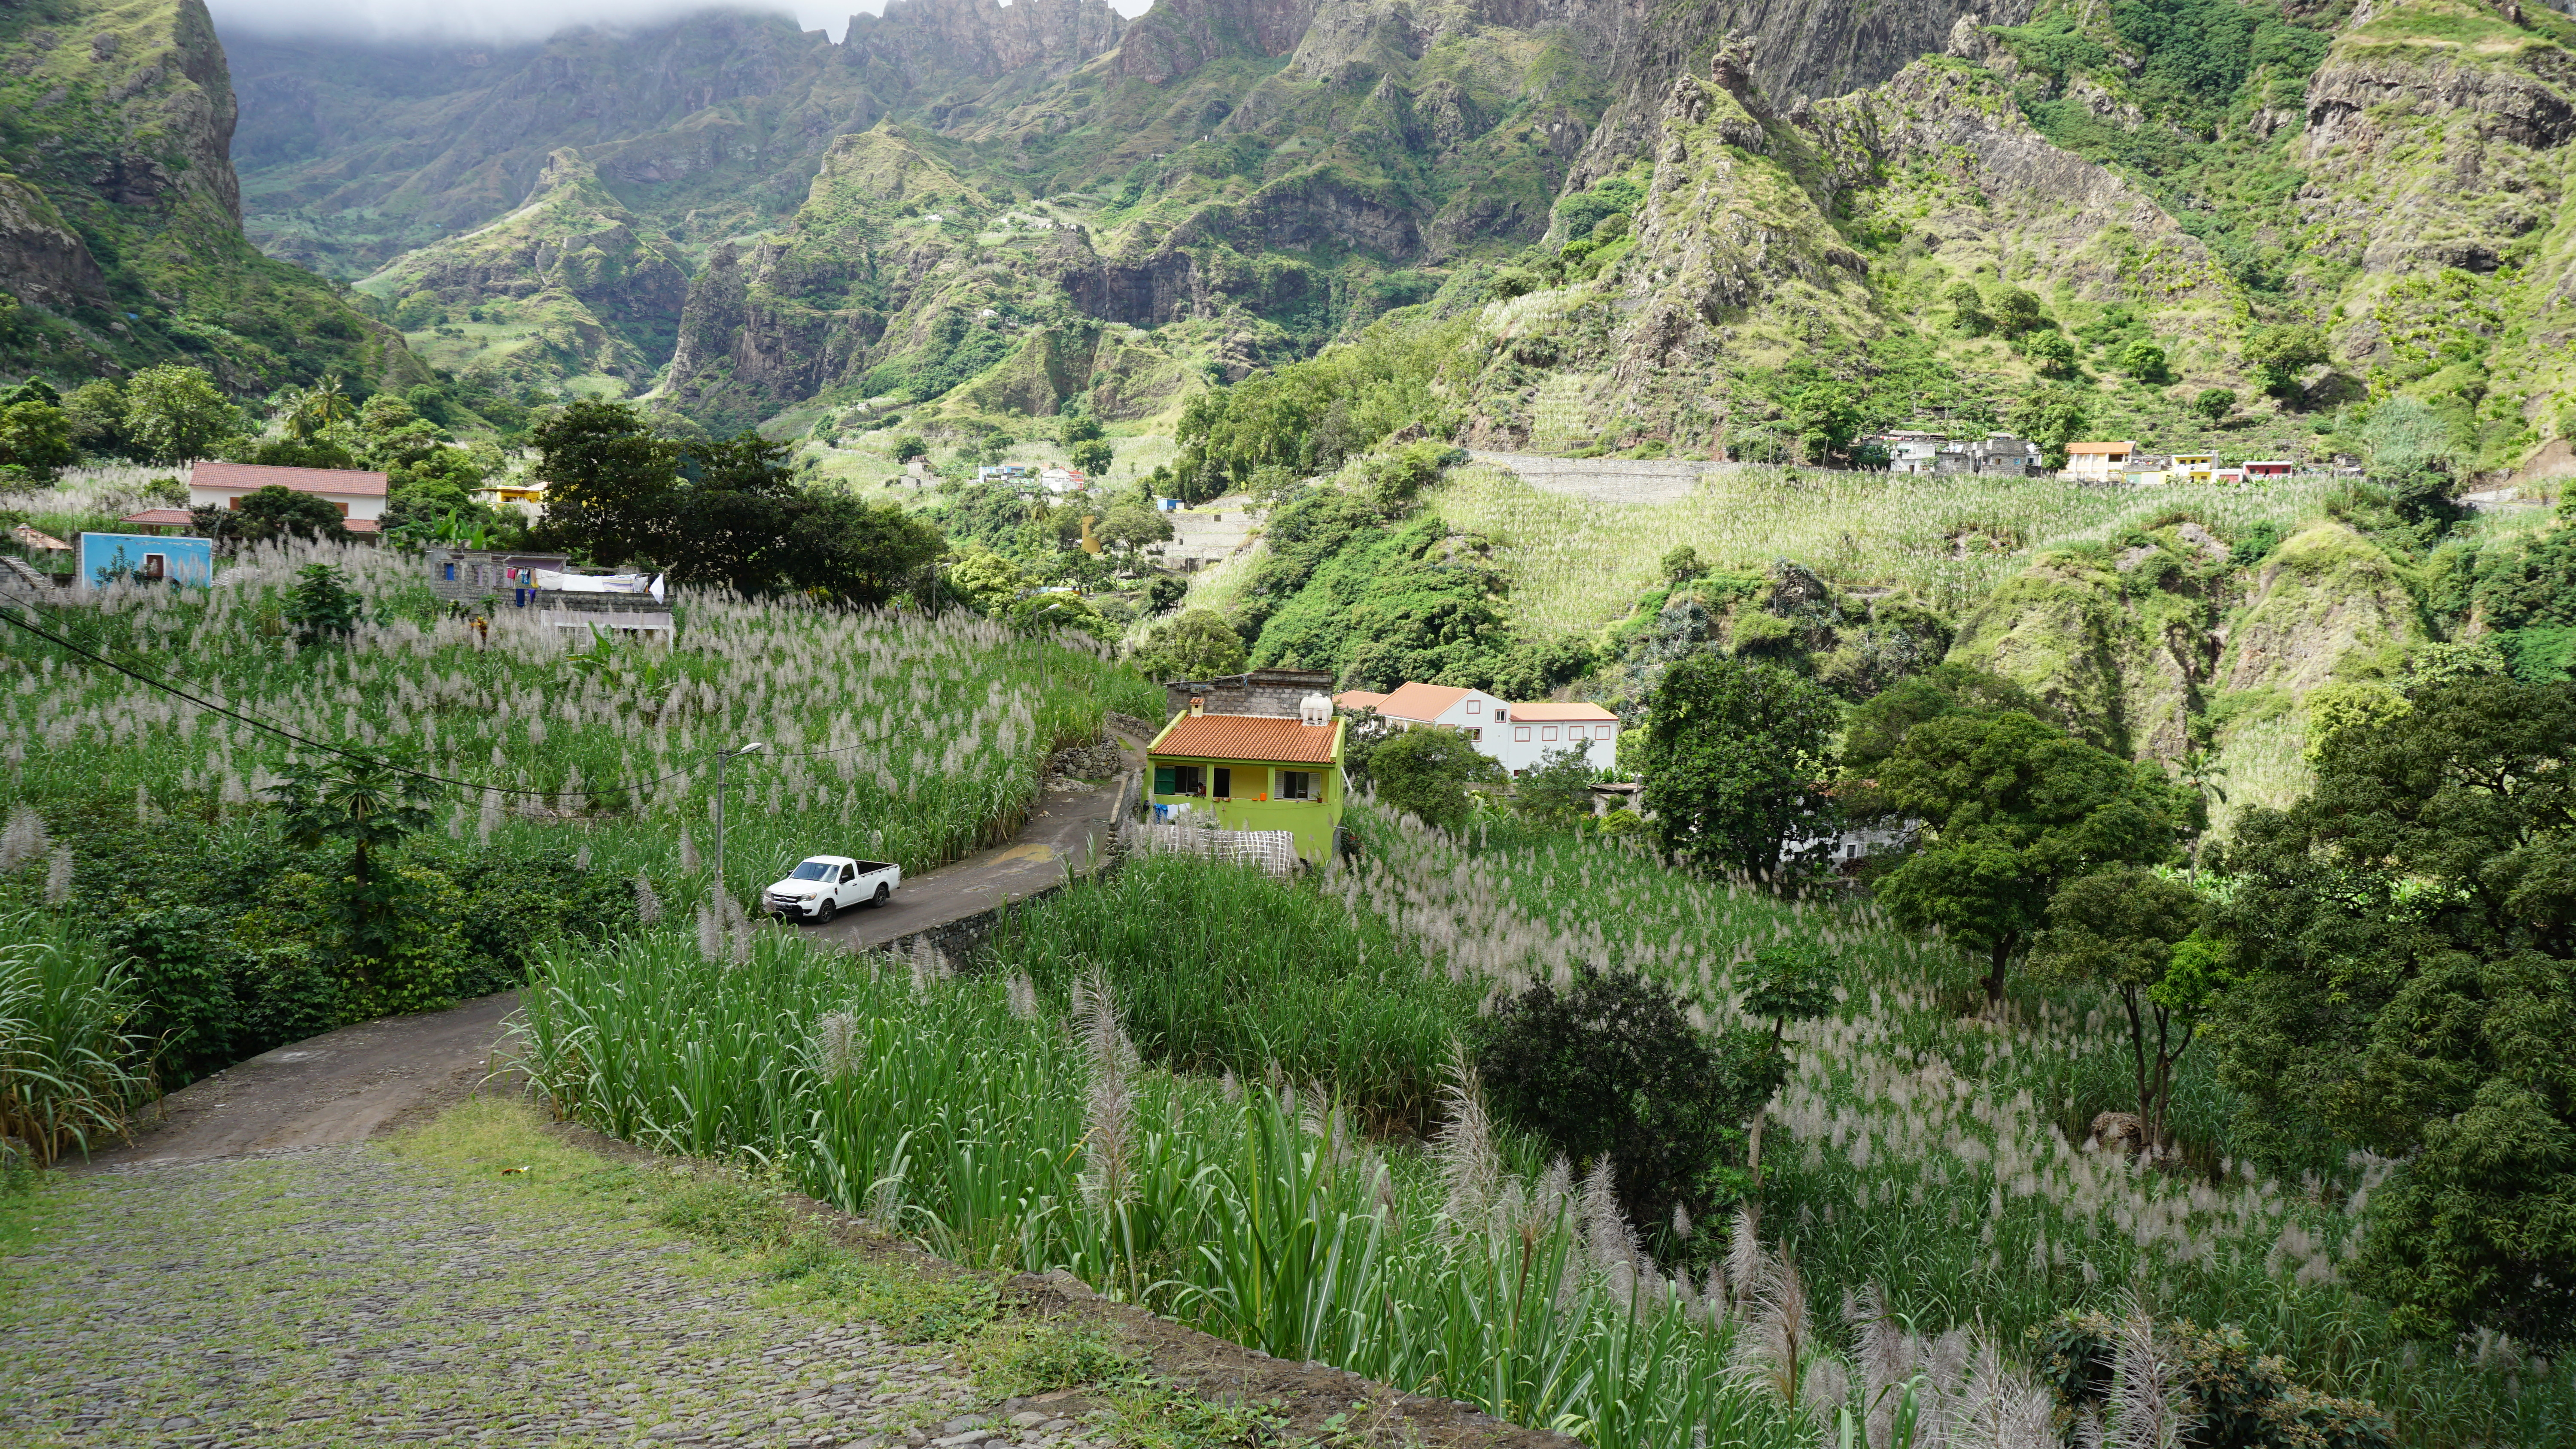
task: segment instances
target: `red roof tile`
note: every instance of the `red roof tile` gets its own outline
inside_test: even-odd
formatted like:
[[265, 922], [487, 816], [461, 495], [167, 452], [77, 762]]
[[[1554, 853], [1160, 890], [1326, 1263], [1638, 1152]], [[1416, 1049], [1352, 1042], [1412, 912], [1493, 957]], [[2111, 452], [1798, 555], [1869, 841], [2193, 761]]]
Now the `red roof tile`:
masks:
[[371, 471], [335, 470], [204, 461], [193, 466], [189, 486], [247, 492], [270, 486], [281, 486], [297, 492], [344, 496], [383, 497], [387, 492], [387, 474]]
[[125, 523], [150, 526], [173, 525], [185, 526], [193, 522], [189, 510], [176, 508], [155, 508], [125, 516], [118, 521]]
[[1390, 718], [1422, 722], [1434, 720], [1470, 693], [1467, 689], [1408, 682], [1389, 694], [1377, 707], [1381, 714]]
[[1616, 714], [1599, 705], [1586, 703], [1542, 702], [1529, 704], [1513, 704], [1509, 706], [1510, 720], [1515, 723], [1572, 721], [1593, 722], [1616, 722]]
[[1149, 748], [1151, 757], [1325, 764], [1335, 761], [1339, 725], [1308, 726], [1292, 718], [1210, 714], [1177, 718]]

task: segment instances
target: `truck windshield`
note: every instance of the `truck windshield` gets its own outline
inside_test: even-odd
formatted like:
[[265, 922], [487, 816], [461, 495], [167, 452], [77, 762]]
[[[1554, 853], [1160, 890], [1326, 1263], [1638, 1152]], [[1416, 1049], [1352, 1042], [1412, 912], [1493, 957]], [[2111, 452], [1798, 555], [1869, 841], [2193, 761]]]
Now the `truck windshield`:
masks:
[[790, 879], [806, 881], [821, 880], [831, 877], [835, 870], [835, 866], [819, 861], [809, 860], [798, 865], [791, 874]]

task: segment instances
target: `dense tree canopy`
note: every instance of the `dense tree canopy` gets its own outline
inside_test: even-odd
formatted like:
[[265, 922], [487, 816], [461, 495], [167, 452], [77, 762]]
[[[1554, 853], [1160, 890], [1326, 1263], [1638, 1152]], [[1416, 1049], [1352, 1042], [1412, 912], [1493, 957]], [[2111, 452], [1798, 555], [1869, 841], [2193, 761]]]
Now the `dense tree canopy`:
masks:
[[868, 504], [850, 495], [799, 486], [784, 463], [789, 448], [747, 433], [728, 440], [660, 438], [641, 414], [624, 404], [577, 402], [536, 430], [537, 475], [548, 481], [547, 509], [539, 536], [608, 565], [651, 562], [679, 582], [726, 586], [745, 593], [805, 591], [860, 604], [884, 604], [944, 550], [938, 531], [894, 504]]
[[1789, 670], [1701, 651], [1667, 667], [1652, 698], [1642, 758], [1644, 808], [1654, 813], [1658, 834], [1667, 850], [1764, 879], [1797, 862], [1788, 858], [1795, 841], [1810, 840], [1829, 848], [1837, 811], [1829, 789], [1831, 740], [1840, 723], [1838, 705], [1821, 685]]
[[2375, 1194], [2357, 1278], [2427, 1336], [2478, 1324], [2548, 1347], [2576, 1338], [2576, 1052], [2576, 778], [2576, 687], [2474, 675], [2417, 693], [2409, 710], [2374, 729], [2337, 732], [2321, 755], [2315, 794], [2285, 811], [2249, 811], [2227, 860], [2237, 887], [2217, 926], [2236, 946], [2249, 979], [2229, 990], [2217, 1031], [2230, 1084], [2246, 1096], [2242, 1130], [2278, 1158], [2296, 1161], [2319, 1127], [2407, 1162]]
[[2183, 812], [2173, 789], [2153, 766], [2137, 764], [2072, 738], [2062, 729], [2017, 710], [1990, 712], [1961, 708], [1913, 724], [1879, 766], [1868, 804], [1885, 816], [1918, 822], [1918, 844], [1878, 882], [1878, 895], [1904, 925], [1942, 928], [1953, 941], [1988, 957], [1985, 991], [1990, 1006], [2000, 1002], [2008, 969], [2029, 947], [2044, 923], [2051, 899], [2064, 883], [2117, 865], [2161, 863], [2173, 857]]

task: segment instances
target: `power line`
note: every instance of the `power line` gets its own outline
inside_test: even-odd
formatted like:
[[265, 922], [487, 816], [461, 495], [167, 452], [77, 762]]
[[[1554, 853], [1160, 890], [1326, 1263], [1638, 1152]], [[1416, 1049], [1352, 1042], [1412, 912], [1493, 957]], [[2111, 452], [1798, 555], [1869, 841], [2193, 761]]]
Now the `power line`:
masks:
[[644, 780], [581, 790], [544, 791], [463, 781], [404, 766], [388, 760], [308, 738], [286, 728], [202, 698], [137, 671], [26, 620], [7, 609], [0, 609], [0, 621], [44, 639], [79, 657], [218, 714], [308, 748], [411, 777], [465, 790], [541, 799], [570, 794], [591, 797], [616, 794], [673, 779], [689, 772], [682, 770]]

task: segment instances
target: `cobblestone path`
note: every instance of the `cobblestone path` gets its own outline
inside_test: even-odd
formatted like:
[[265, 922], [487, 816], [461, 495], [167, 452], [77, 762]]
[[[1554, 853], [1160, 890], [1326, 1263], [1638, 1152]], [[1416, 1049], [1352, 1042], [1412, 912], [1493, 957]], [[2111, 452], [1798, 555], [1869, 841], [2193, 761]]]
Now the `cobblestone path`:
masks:
[[988, 1437], [1038, 1448], [1083, 1443], [1092, 1426], [1024, 1410], [1004, 1420], [945, 1362], [940, 1345], [895, 1346], [871, 1323], [844, 1323], [794, 1307], [765, 1306], [745, 1272], [687, 1242], [595, 1211], [464, 1183], [370, 1147], [335, 1147], [297, 1154], [101, 1173], [72, 1180], [32, 1251], [0, 1259], [0, 1444], [266, 1446], [414, 1442], [980, 1447]]

